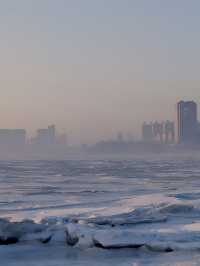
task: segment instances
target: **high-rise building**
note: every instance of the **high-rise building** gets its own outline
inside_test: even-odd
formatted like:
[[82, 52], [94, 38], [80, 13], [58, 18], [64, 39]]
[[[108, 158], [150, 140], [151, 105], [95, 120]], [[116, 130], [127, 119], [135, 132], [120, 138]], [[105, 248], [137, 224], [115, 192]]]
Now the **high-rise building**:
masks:
[[153, 135], [154, 139], [159, 139], [159, 142], [162, 143], [163, 143], [164, 131], [164, 123], [162, 122], [160, 123], [156, 121], [156, 122], [153, 123]]
[[56, 129], [55, 125], [51, 125], [49, 126], [48, 127], [48, 131], [49, 139], [51, 144], [55, 144], [56, 138]]
[[52, 147], [56, 142], [56, 129], [54, 125], [50, 125], [52, 126], [48, 126], [48, 128], [44, 128], [40, 129], [37, 130], [37, 135], [35, 140], [37, 145], [41, 148], [43, 148]]
[[165, 120], [164, 127], [165, 143], [167, 144], [174, 143], [175, 141], [175, 125], [173, 121], [171, 121], [167, 120], [166, 122]]
[[172, 121], [166, 120], [168, 121], [158, 122], [159, 121], [148, 123], [143, 123], [142, 130], [142, 135], [143, 141], [147, 142], [154, 142], [162, 144], [173, 144], [175, 141], [175, 126], [173, 121]]
[[148, 124], [147, 124], [145, 121], [142, 126], [142, 135], [143, 141], [148, 142], [152, 142], [153, 140], [153, 125], [152, 123]]
[[197, 104], [193, 101], [181, 101], [177, 104], [178, 132], [178, 142], [181, 143], [193, 143], [196, 141], [197, 137], [197, 127], [198, 123], [197, 118]]

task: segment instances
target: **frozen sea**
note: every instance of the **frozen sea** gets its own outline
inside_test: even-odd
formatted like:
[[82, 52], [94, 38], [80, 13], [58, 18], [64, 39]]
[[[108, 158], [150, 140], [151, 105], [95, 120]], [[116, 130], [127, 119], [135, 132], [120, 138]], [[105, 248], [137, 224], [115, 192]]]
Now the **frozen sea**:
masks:
[[118, 266], [161, 265], [191, 266], [200, 264], [200, 156], [186, 155], [153, 156], [124, 159], [50, 160], [0, 161], [0, 251], [1, 265], [7, 266], [62, 266], [85, 265], [89, 266], [108, 265]]

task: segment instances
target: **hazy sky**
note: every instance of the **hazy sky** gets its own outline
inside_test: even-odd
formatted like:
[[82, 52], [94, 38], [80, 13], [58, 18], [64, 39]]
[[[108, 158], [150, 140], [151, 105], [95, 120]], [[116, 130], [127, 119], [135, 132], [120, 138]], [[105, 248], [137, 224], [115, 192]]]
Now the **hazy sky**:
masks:
[[0, 0], [0, 96], [0, 127], [25, 127], [32, 136], [36, 128], [55, 123], [60, 131], [68, 131], [69, 139], [72, 143], [93, 142], [101, 138], [111, 138], [119, 131], [139, 136], [141, 123], [145, 120], [175, 119], [175, 103], [180, 99], [193, 99], [200, 102], [200, 4], [200, 0], [50, 0]]

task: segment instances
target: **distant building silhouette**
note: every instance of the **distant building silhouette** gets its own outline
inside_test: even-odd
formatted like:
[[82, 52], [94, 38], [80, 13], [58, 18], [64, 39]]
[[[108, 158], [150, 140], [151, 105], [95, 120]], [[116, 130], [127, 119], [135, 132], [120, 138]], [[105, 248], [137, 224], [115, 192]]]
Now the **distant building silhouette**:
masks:
[[50, 144], [55, 144], [56, 140], [56, 129], [55, 125], [52, 125], [48, 126], [48, 133]]
[[154, 134], [153, 129], [153, 125], [152, 123], [148, 124], [145, 122], [144, 122], [142, 126], [142, 137], [144, 142], [152, 142], [153, 140]]
[[58, 135], [57, 134], [55, 125], [51, 125], [46, 128], [42, 128], [37, 130], [37, 133], [35, 137], [30, 140], [29, 150], [33, 151], [37, 153], [41, 153], [42, 154], [52, 152], [65, 152], [67, 147], [67, 136], [66, 134]]
[[167, 144], [171, 143], [175, 143], [175, 126], [174, 122], [167, 120], [164, 125], [165, 139], [165, 143]]
[[43, 148], [48, 148], [54, 146], [56, 142], [56, 129], [54, 125], [50, 125], [52, 126], [48, 126], [48, 128], [44, 128], [40, 129], [37, 130], [37, 135], [35, 139], [35, 143], [38, 147]]
[[174, 143], [175, 141], [175, 127], [174, 122], [167, 120], [168, 121], [160, 122], [143, 123], [142, 130], [142, 137], [144, 142], [157, 142], [161, 144], [163, 143], [167, 144]]
[[194, 143], [197, 139], [197, 131], [198, 127], [197, 114], [197, 104], [193, 101], [179, 101], [177, 105], [177, 120], [178, 126], [178, 142], [181, 143]]
[[160, 122], [162, 123], [160, 123], [156, 121], [156, 122], [153, 123], [153, 131], [154, 139], [158, 138], [161, 144], [162, 142], [163, 144], [164, 134], [164, 123]]

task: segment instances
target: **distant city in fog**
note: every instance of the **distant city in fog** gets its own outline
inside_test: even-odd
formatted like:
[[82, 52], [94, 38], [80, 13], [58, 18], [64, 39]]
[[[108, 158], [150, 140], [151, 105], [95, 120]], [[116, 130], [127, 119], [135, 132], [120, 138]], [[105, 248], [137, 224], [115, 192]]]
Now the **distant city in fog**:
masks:
[[200, 107], [200, 24], [200, 0], [0, 0], [0, 262], [1, 266], [167, 266], [200, 266]]
[[200, 148], [200, 123], [198, 120], [197, 104], [193, 101], [179, 101], [176, 106], [176, 120], [172, 121], [168, 120], [160, 122], [156, 121], [152, 122], [141, 122], [141, 134], [139, 139], [135, 139], [130, 135], [125, 135], [123, 128], [110, 139], [99, 139], [95, 144], [86, 143], [79, 146], [75, 146], [71, 144], [66, 133], [58, 134], [55, 125], [50, 125], [46, 128], [37, 129], [35, 136], [30, 138], [27, 134], [25, 129], [0, 129], [0, 154], [2, 155], [17, 152], [24, 154], [33, 154], [38, 155], [42, 154], [47, 155], [50, 153], [60, 154], [64, 155], [74, 151], [91, 153], [92, 152], [102, 153], [123, 152], [133, 153], [142, 152], [172, 152], [180, 148], [189, 149]]
[[141, 134], [141, 121], [175, 121], [175, 103], [181, 99], [198, 101], [200, 84], [199, 75], [200, 64], [199, 55], [200, 38], [199, 33], [200, 18], [198, 12], [200, 5], [200, 1], [174, 1], [142, 0], [138, 1], [124, 0], [96, 0], [73, 1], [29, 0], [1, 1], [0, 15], [1, 19], [0, 28], [1, 37], [0, 50], [0, 68], [1, 72], [0, 85], [0, 128], [26, 128], [29, 135], [34, 136], [36, 129], [54, 123], [61, 132], [67, 132], [71, 144], [76, 145], [83, 143], [92, 144], [101, 139], [113, 139], [121, 130], [131, 138], [139, 139]]

